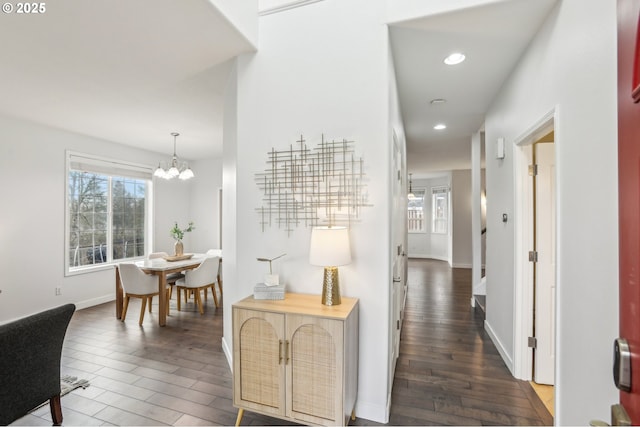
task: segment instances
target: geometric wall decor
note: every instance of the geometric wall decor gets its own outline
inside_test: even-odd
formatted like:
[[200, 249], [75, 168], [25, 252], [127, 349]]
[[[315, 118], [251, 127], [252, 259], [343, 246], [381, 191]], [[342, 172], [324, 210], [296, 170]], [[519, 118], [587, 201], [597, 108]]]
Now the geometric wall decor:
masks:
[[368, 195], [364, 181], [365, 176], [363, 159], [355, 156], [355, 142], [344, 139], [340, 141], [325, 141], [323, 135], [321, 141], [312, 148], [308, 147], [303, 137], [284, 151], [273, 149], [268, 153], [265, 170], [255, 174], [256, 183], [262, 194], [262, 205], [256, 209], [260, 218], [259, 222], [263, 231], [268, 227], [277, 227], [286, 231], [289, 236], [299, 226], [310, 227], [321, 225], [349, 225], [360, 217], [361, 209], [372, 205], [367, 203]]

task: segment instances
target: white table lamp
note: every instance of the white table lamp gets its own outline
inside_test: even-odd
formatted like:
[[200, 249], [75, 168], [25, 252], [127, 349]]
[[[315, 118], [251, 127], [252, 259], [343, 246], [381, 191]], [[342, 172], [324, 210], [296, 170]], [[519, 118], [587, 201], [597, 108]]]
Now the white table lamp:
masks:
[[324, 267], [324, 274], [322, 296], [322, 304], [331, 306], [341, 304], [339, 281], [338, 266], [349, 264], [351, 261], [350, 247], [348, 229], [345, 227], [328, 226], [330, 227], [316, 227], [312, 229], [309, 260], [310, 264]]

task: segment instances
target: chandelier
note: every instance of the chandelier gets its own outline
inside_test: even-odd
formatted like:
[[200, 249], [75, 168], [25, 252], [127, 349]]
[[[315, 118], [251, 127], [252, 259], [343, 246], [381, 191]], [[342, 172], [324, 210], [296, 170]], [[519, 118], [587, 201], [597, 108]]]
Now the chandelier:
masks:
[[168, 169], [163, 168], [160, 163], [154, 173], [154, 176], [162, 178], [169, 180], [177, 177], [182, 180], [187, 180], [195, 176], [192, 170], [191, 170], [186, 162], [179, 162], [178, 158], [176, 154], [176, 139], [179, 134], [180, 133], [174, 132], [170, 134], [174, 137], [174, 150], [172, 158], [168, 165], [170, 165]]

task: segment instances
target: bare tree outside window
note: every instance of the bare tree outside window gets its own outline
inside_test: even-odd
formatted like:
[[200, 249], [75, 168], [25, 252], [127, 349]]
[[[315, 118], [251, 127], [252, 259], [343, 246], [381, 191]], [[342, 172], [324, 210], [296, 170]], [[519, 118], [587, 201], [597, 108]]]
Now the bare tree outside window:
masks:
[[145, 238], [146, 220], [145, 209], [147, 186], [147, 180], [122, 177], [115, 177], [94, 173], [71, 170], [68, 175], [68, 216], [69, 220], [68, 233], [69, 269], [76, 268], [141, 256], [145, 255]]

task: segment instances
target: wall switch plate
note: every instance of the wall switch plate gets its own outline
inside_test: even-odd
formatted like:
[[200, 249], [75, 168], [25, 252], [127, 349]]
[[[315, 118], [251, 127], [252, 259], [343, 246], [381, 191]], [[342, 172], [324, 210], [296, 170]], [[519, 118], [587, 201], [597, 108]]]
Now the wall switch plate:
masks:
[[61, 287], [56, 287], [55, 290], [55, 295], [58, 296], [62, 294], [62, 290]]
[[503, 137], [499, 137], [496, 141], [496, 158], [499, 159], [504, 159], [505, 155], [505, 141]]

